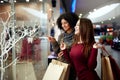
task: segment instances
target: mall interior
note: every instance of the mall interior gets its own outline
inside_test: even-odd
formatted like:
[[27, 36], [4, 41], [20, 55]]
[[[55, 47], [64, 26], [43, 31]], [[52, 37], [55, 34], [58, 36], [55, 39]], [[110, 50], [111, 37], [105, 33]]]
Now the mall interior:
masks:
[[[72, 12], [76, 13], [81, 19], [83, 17], [88, 18], [92, 21], [94, 29], [95, 35], [95, 40], [100, 42], [105, 45], [105, 46], [107, 50], [110, 54], [114, 58], [120, 68], [120, 62], [119, 58], [120, 54], [120, 0], [0, 0], [0, 80], [43, 80], [43, 77], [46, 71], [48, 66], [52, 59], [57, 59], [57, 56], [52, 49], [52, 47], [49, 41], [48, 40], [48, 36], [53, 36], [57, 41], [59, 34], [63, 33], [62, 32], [62, 31], [58, 29], [56, 22], [57, 18], [63, 13], [68, 12]], [[101, 78], [101, 50], [98, 50], [97, 65], [96, 70], [100, 78]], [[51, 76], [54, 77], [54, 76], [51, 71]]]

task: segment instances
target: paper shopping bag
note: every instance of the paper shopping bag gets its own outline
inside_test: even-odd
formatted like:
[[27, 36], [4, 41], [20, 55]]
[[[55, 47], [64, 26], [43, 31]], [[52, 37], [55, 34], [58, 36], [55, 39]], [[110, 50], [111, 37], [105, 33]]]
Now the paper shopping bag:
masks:
[[120, 80], [120, 70], [119, 66], [113, 57], [110, 55], [109, 57], [111, 65], [112, 71], [113, 71], [114, 79], [115, 80]]
[[63, 72], [64, 68], [64, 66], [56, 64], [56, 63], [51, 62], [48, 67], [44, 75], [42, 80], [60, 80], [60, 78]]
[[101, 63], [102, 73], [102, 80], [120, 80], [120, 69], [116, 61], [115, 60], [105, 48], [106, 47], [102, 47], [101, 51], [102, 49], [101, 60], [102, 65]]
[[64, 68], [64, 69], [62, 74], [59, 80], [69, 80], [70, 65], [67, 63], [66, 63], [56, 60], [55, 61], [53, 58], [52, 63], [57, 64], [65, 67]]
[[102, 54], [101, 62], [101, 66], [102, 70], [101, 68], [102, 72], [101, 70], [102, 74], [102, 80], [114, 80], [113, 74], [111, 66], [110, 61], [108, 56], [103, 56]]

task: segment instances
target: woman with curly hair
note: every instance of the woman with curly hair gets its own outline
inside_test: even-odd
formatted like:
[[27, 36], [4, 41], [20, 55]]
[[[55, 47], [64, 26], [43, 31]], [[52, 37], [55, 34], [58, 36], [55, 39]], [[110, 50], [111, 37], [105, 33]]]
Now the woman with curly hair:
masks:
[[[75, 28], [74, 28], [78, 20], [78, 15], [74, 13], [64, 13], [60, 15], [57, 20], [57, 24], [59, 29], [62, 30], [62, 33], [59, 35], [58, 40], [57, 42], [56, 39], [53, 37], [49, 36], [48, 38], [51, 44], [52, 44], [53, 50], [57, 55], [58, 53], [58, 58], [59, 56], [58, 60], [60, 60], [60, 61], [68, 63], [66, 59], [67, 58], [63, 58], [65, 57], [61, 55], [63, 55], [60, 51], [60, 44], [62, 41], [66, 43], [67, 45], [67, 49], [70, 50], [71, 46], [72, 45], [74, 41], [73, 37], [74, 37]], [[76, 76], [73, 69], [75, 68], [71, 67], [70, 71], [70, 75], [69, 80], [75, 80]]]

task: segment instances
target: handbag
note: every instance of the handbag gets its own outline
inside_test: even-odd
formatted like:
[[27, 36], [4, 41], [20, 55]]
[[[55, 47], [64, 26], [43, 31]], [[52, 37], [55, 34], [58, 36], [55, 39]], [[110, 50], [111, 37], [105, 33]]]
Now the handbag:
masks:
[[[47, 68], [47, 69], [44, 75], [42, 80], [68, 80], [69, 74], [69, 68], [70, 70], [69, 64], [65, 63], [62, 62], [54, 59], [52, 59], [52, 60]], [[51, 75], [56, 75], [54, 76]]]
[[102, 72], [101, 70], [102, 74], [101, 72], [102, 76], [101, 74], [102, 77], [102, 80], [120, 80], [120, 68], [119, 67], [114, 59], [104, 47], [102, 47], [101, 61], [101, 66], [102, 70], [101, 68]]

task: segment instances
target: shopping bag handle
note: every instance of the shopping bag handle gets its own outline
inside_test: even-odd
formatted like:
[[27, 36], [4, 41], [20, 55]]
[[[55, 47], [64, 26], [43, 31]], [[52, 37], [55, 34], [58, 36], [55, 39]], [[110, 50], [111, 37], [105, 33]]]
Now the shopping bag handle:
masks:
[[52, 59], [52, 61], [54, 64], [58, 64], [58, 65], [62, 66], [62, 62], [54, 59]]
[[103, 45], [101, 48], [101, 50], [103, 55], [106, 56], [110, 56], [110, 54]]

